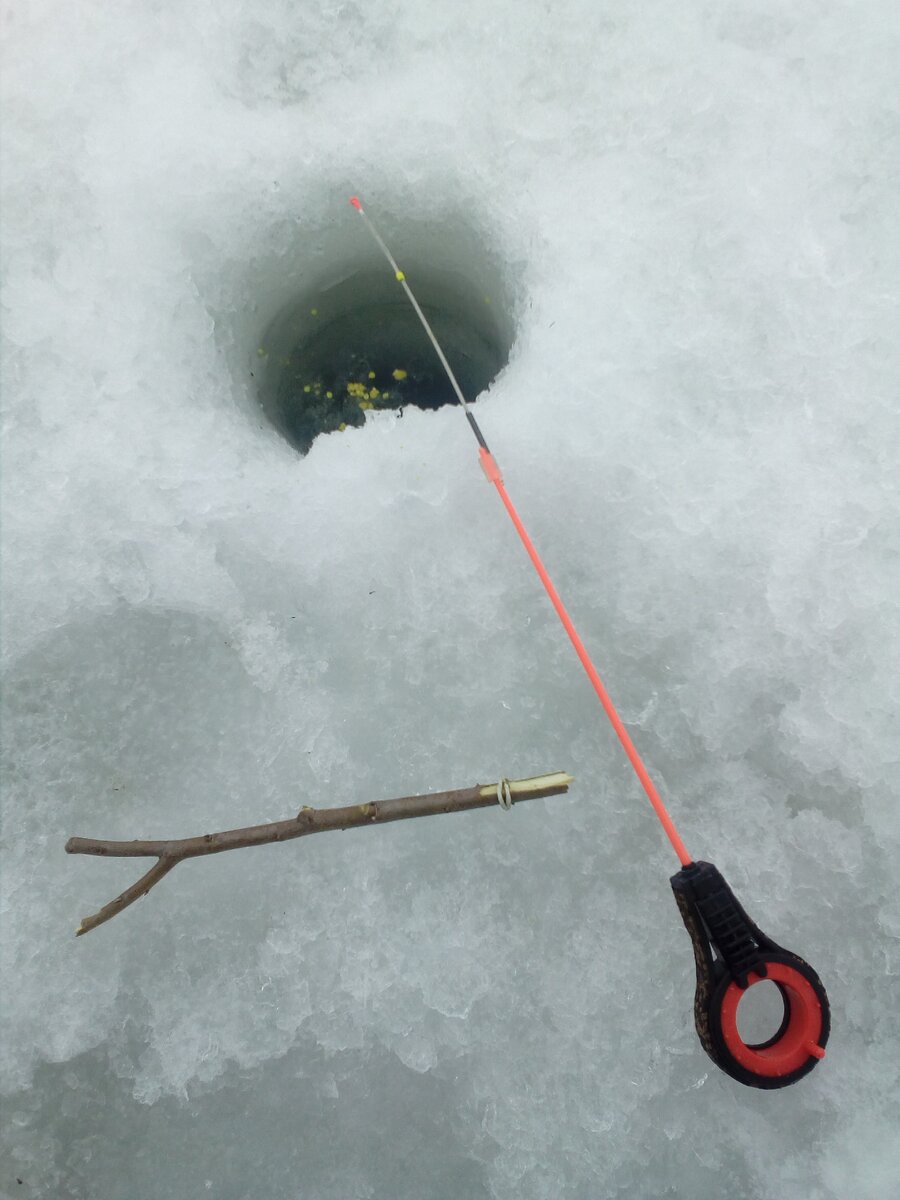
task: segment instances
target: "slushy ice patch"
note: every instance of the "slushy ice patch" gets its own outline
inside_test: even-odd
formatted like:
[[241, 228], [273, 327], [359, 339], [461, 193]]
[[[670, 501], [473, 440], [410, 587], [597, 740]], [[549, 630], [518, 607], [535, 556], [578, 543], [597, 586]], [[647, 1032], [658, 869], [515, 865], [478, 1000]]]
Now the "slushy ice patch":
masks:
[[[428, 411], [456, 401], [453, 391], [415, 312], [388, 268], [362, 257], [367, 247], [362, 247], [360, 265], [335, 270], [331, 278], [295, 295], [265, 329], [256, 349], [259, 400], [271, 424], [301, 453], [306, 453], [317, 435], [363, 425], [368, 412], [414, 405]], [[503, 279], [486, 271], [484, 257], [462, 242], [448, 246], [445, 239], [437, 265], [408, 255], [401, 264], [468, 400], [473, 400], [488, 387], [508, 361], [513, 338], [513, 326]], [[440, 231], [435, 231], [435, 243], [441, 248]]]

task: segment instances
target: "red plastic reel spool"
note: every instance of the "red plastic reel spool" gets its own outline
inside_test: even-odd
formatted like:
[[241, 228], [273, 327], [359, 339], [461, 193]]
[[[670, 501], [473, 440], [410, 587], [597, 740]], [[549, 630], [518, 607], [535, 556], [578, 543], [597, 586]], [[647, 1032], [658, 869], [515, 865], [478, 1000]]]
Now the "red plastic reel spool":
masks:
[[811, 1056], [821, 1060], [826, 1052], [820, 1044], [824, 1025], [822, 1006], [811, 983], [796, 969], [786, 964], [767, 961], [767, 976], [752, 974], [748, 977], [750, 986], [768, 979], [778, 986], [785, 1004], [785, 1016], [781, 1027], [774, 1037], [759, 1045], [749, 1045], [741, 1038], [737, 1024], [737, 1012], [741, 999], [748, 993], [735, 982], [730, 983], [721, 1001], [720, 1018], [722, 1035], [729, 1052], [740, 1065], [755, 1075], [776, 1078], [791, 1074], [801, 1068]]

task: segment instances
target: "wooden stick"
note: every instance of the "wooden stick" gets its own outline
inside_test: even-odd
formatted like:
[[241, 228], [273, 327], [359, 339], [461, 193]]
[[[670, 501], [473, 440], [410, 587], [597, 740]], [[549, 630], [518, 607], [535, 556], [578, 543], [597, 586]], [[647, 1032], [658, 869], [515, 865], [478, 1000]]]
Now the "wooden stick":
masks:
[[106, 922], [144, 895], [180, 862], [186, 859], [252, 846], [285, 841], [315, 833], [354, 828], [393, 821], [487, 807], [500, 802], [505, 791], [510, 803], [566, 793], [573, 777], [563, 771], [518, 781], [502, 780], [501, 784], [479, 785], [465, 789], [402, 797], [356, 805], [318, 810], [305, 806], [294, 818], [182, 839], [119, 841], [73, 837], [65, 845], [66, 853], [114, 857], [156, 857], [157, 863], [135, 883], [94, 914], [83, 918], [75, 936], [80, 936]]

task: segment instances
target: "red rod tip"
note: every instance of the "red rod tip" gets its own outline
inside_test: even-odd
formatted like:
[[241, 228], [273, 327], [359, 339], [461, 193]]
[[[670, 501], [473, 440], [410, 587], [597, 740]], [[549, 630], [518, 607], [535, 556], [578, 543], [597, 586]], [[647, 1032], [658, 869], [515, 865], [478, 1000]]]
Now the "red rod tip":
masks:
[[360, 200], [358, 196], [352, 196], [349, 201], [354, 208], [358, 211], [362, 212], [362, 205]]

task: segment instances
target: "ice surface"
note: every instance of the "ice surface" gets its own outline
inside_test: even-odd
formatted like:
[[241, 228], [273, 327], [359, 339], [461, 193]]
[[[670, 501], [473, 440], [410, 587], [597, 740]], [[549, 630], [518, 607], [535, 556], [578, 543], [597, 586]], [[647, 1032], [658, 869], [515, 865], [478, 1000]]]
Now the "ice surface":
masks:
[[[461, 2], [102, 4], [8, 3], [3, 91], [4, 696], [2, 1174], [3, 1197], [582, 1198], [667, 1196], [884, 1200], [900, 1193], [897, 852], [900, 556], [897, 219], [900, 21], [894, 0], [510, 4]], [[261, 330], [330, 254], [370, 253], [346, 196], [360, 192], [403, 262], [405, 228], [469, 228], [504, 279], [517, 336], [510, 364], [477, 407], [508, 484], [694, 854], [715, 859], [764, 928], [813, 962], [831, 993], [834, 1029], [825, 1065], [784, 1093], [750, 1092], [715, 1071], [692, 1029], [692, 958], [665, 879], [676, 865], [479, 467], [460, 412], [380, 414], [363, 429], [322, 439], [300, 460], [261, 417], [251, 372]], [[134, 864], [65, 857], [67, 836], [177, 836], [290, 815], [298, 807], [388, 796], [558, 769], [577, 775], [570, 797], [254, 850], [186, 864], [111, 925], [75, 941], [76, 922], [135, 878]]]

